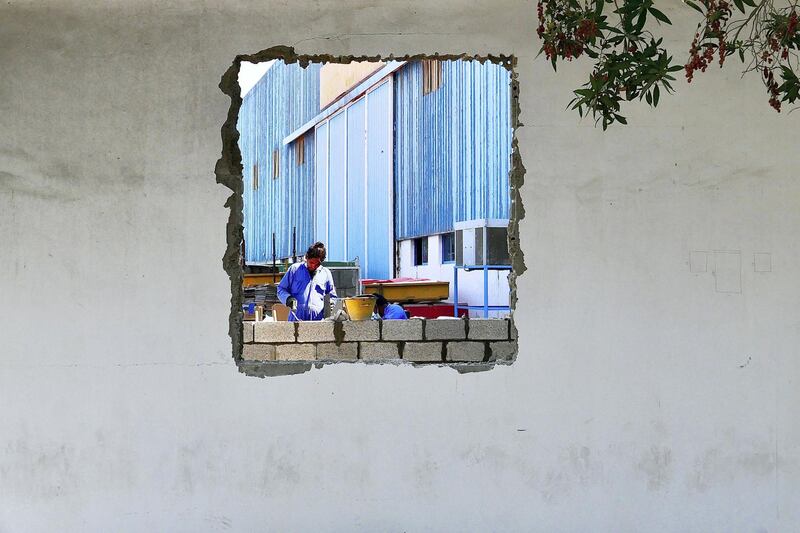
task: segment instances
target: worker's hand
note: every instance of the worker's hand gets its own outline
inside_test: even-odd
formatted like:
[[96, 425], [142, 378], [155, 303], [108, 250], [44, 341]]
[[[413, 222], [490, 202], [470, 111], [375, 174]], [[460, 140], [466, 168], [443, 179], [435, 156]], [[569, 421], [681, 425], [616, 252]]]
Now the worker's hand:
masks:
[[288, 297], [286, 301], [286, 305], [293, 311], [297, 311], [297, 300], [293, 297]]

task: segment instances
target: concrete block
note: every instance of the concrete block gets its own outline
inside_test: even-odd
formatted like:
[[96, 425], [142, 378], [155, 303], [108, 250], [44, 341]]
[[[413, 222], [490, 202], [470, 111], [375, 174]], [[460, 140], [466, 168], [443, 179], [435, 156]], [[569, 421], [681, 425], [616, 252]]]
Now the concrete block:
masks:
[[358, 360], [358, 343], [354, 342], [352, 343], [343, 343], [337, 346], [335, 343], [323, 343], [317, 344], [317, 360], [324, 361], [343, 361]]
[[384, 320], [382, 323], [381, 339], [392, 341], [421, 341], [423, 338], [423, 320], [419, 319], [410, 319], [408, 320]]
[[518, 331], [515, 324], [513, 320], [510, 320], [509, 327], [510, 325], [510, 337], [513, 341], [517, 339]]
[[442, 362], [442, 342], [406, 342], [403, 351], [403, 359], [415, 362]]
[[399, 359], [399, 352], [398, 343], [394, 342], [360, 342], [360, 357], [364, 360], [382, 360]]
[[295, 322], [278, 322], [266, 321], [254, 323], [254, 338], [255, 342], [260, 343], [266, 342], [277, 343], [295, 342]]
[[266, 344], [245, 344], [243, 347], [243, 352], [242, 356], [243, 360], [252, 361], [274, 361], [276, 358], [276, 350], [274, 345]]
[[254, 340], [254, 322], [250, 321], [244, 321], [243, 324], [243, 332], [242, 343], [252, 343]]
[[485, 343], [481, 342], [472, 342], [467, 341], [463, 342], [448, 342], [446, 350], [446, 360], [449, 361], [475, 362], [479, 362], [483, 361], [485, 353]]
[[302, 344], [297, 343], [293, 344], [282, 344], [276, 346], [276, 360], [281, 361], [312, 361], [316, 359], [316, 345], [312, 344]]
[[468, 338], [478, 340], [493, 340], [497, 341], [509, 339], [509, 319], [495, 319], [471, 318], [469, 321], [469, 331]]
[[379, 322], [374, 320], [366, 320], [364, 321], [346, 321], [342, 323], [344, 334], [344, 341], [350, 342], [353, 341], [379, 341], [380, 337]]
[[466, 338], [466, 334], [465, 321], [461, 319], [448, 319], [435, 319], [427, 320], [425, 326], [425, 340], [460, 340]]
[[490, 360], [511, 361], [517, 353], [518, 346], [516, 341], [501, 341], [499, 342], [490, 342], [490, 352], [491, 350]]
[[330, 321], [311, 321], [307, 322], [298, 322], [297, 329], [297, 342], [331, 342], [335, 341], [334, 332], [334, 322]]

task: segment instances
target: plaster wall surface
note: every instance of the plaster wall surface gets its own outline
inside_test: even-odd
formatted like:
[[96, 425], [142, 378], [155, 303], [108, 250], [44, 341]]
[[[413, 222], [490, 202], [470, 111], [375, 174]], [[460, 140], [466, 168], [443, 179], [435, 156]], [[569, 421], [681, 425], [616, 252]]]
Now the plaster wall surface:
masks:
[[[628, 108], [629, 127], [602, 132], [564, 109], [586, 72], [580, 62], [560, 69], [557, 77], [536, 54], [535, 3], [515, 0], [463, 1], [308, 0], [225, 3], [53, 0], [41, 2], [4, 2], [0, 8], [0, 237], [0, 531], [378, 531], [795, 531], [800, 520], [800, 318], [797, 117], [771, 113], [758, 80], [714, 68], [652, 111], [639, 106]], [[520, 150], [527, 172], [521, 193], [527, 214], [519, 227], [527, 271], [519, 279], [519, 356], [514, 365], [466, 375], [442, 367], [342, 364], [292, 376], [257, 380], [236, 371], [227, 331], [231, 284], [222, 268], [229, 191], [215, 183], [214, 167], [221, 150], [220, 131], [231, 102], [216, 86], [235, 56], [287, 44], [301, 53], [398, 55], [423, 52], [517, 55], [521, 106]], [[692, 10], [673, 0], [660, 6], [676, 23], [666, 40], [680, 58], [694, 32]]]

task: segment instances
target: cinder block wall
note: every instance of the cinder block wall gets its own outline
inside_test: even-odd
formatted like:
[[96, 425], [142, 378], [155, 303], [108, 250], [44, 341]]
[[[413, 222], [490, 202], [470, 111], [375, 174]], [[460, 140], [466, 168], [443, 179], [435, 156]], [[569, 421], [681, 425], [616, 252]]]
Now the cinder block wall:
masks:
[[416, 363], [455, 363], [508, 362], [513, 360], [517, 351], [516, 332], [510, 319], [438, 319], [428, 320], [415, 318], [408, 320], [382, 320], [339, 322], [326, 321], [316, 322], [245, 322], [243, 326], [243, 360], [264, 362], [311, 361], [333, 362], [348, 361], [406, 361]]

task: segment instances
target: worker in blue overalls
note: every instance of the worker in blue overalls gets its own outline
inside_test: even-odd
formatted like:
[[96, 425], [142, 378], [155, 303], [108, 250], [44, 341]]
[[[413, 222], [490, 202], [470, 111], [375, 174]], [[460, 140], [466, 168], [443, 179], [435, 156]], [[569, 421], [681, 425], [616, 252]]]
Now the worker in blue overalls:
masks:
[[408, 317], [403, 307], [397, 304], [390, 304], [383, 295], [378, 295], [376, 299], [376, 311], [379, 317], [385, 320], [406, 320]]
[[326, 256], [326, 250], [323, 242], [316, 242], [308, 248], [303, 262], [296, 263], [291, 266], [283, 277], [278, 286], [277, 293], [281, 302], [290, 308], [289, 321], [318, 321], [324, 319], [324, 301], [326, 295], [330, 295], [332, 301], [337, 298], [333, 279], [330, 270], [321, 265]]

